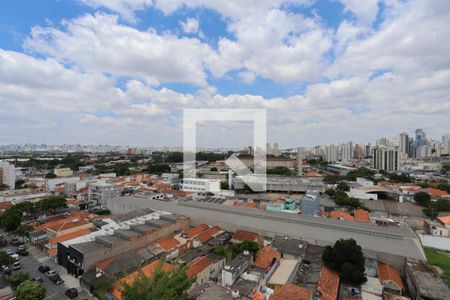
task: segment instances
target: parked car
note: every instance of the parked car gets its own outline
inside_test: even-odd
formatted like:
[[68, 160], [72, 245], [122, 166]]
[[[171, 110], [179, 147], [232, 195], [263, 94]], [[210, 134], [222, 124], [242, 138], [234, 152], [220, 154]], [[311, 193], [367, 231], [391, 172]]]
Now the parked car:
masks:
[[13, 254], [9, 256], [15, 261], [19, 261], [19, 255], [17, 254]]
[[2, 266], [2, 271], [4, 275], [10, 275], [12, 271], [11, 270], [8, 266]]
[[0, 238], [0, 247], [4, 247], [4, 246], [8, 245], [8, 241], [4, 238]]
[[35, 277], [31, 279], [33, 280], [32, 281], [40, 283], [43, 283], [43, 279], [40, 277]]
[[45, 265], [40, 265], [42, 266], [39, 266], [38, 270], [40, 271], [38, 272], [45, 273], [51, 269], [49, 267]]
[[53, 277], [54, 276], [58, 275], [58, 273], [54, 272], [56, 271], [50, 270], [46, 272], [45, 271], [45, 275], [49, 278]]
[[18, 245], [22, 245], [25, 243], [16, 238], [13, 238], [11, 241], [11, 245], [18, 246]]
[[6, 252], [6, 254], [11, 255], [13, 254], [13, 251], [9, 249], [7, 249]]
[[27, 249], [25, 245], [20, 245], [17, 250], [18, 251], [22, 251]]
[[76, 288], [71, 288], [65, 291], [65, 295], [71, 299], [76, 297], [78, 296], [78, 292]]
[[59, 285], [63, 283], [64, 283], [64, 282], [58, 274], [55, 275], [51, 277], [49, 277], [50, 281], [52, 281], [54, 284]]
[[27, 256], [29, 255], [29, 251], [25, 249], [21, 250], [17, 250], [16, 253], [17, 254], [23, 256]]
[[20, 262], [14, 262], [12, 266], [13, 270], [17, 270], [22, 268], [21, 267]]

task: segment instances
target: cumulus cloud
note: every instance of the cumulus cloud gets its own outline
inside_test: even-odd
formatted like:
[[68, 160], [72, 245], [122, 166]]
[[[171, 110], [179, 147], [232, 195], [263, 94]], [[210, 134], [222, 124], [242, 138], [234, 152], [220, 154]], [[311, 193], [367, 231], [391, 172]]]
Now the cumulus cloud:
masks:
[[[284, 5], [308, 5], [307, 1], [255, 1], [243, 8], [241, 1], [155, 1], [153, 5], [168, 15], [183, 7], [214, 9], [224, 17], [229, 35], [217, 38], [217, 44], [208, 44], [190, 35], [200, 30], [189, 18], [179, 23], [188, 37], [152, 29], [142, 30], [123, 24], [117, 16], [100, 13], [63, 21], [62, 26], [34, 27], [25, 44], [27, 54], [0, 49], [0, 130], [4, 133], [2, 142], [66, 142], [150, 145], [182, 145], [181, 128], [183, 108], [267, 108], [269, 121], [268, 140], [277, 141], [284, 146], [292, 146], [342, 142], [351, 139], [357, 142], [373, 141], [381, 136], [395, 136], [401, 131], [424, 127], [429, 134], [436, 137], [448, 130], [450, 109], [450, 40], [450, 5], [448, 1], [428, 0], [402, 1], [384, 0], [383, 21], [375, 27], [370, 26], [379, 12], [371, 5], [363, 10], [356, 1], [344, 1], [346, 6], [359, 19], [342, 20], [337, 29], [330, 28], [317, 17], [309, 17], [287, 10]], [[231, 71], [236, 71], [237, 78], [252, 87], [256, 78], [265, 78], [278, 89], [297, 89], [300, 81], [303, 85], [301, 91], [287, 97], [266, 97], [254, 88], [252, 94], [220, 93], [208, 83], [212, 76], [221, 78]], [[236, 130], [217, 126], [216, 130], [202, 131], [206, 140], [217, 141], [218, 131], [225, 142], [235, 140]], [[198, 87], [197, 91], [181, 92], [164, 84], [174, 82], [188, 83]], [[143, 2], [135, 1], [130, 11], [134, 13]], [[115, 8], [108, 8], [124, 18], [124, 14]]]
[[148, 7], [152, 6], [152, 0], [78, 0], [87, 5], [96, 8], [102, 7], [114, 12], [118, 13], [123, 19], [129, 22], [133, 23], [137, 22], [135, 12], [137, 11], [141, 11]]
[[180, 22], [181, 27], [184, 33], [191, 34], [193, 34], [198, 33], [199, 29], [199, 23], [198, 19], [193, 18], [189, 18], [184, 22]]
[[64, 29], [60, 30], [54, 27], [33, 27], [31, 35], [25, 42], [25, 47], [28, 51], [41, 53], [62, 61], [76, 64], [86, 71], [103, 72], [111, 73], [120, 76], [138, 77], [152, 84], [158, 84], [162, 82], [185, 82], [203, 86], [207, 86], [206, 79], [204, 59], [212, 54], [210, 47], [194, 38], [180, 38], [169, 33], [159, 34], [153, 30], [141, 31], [131, 27], [119, 24], [116, 16], [97, 13], [93, 15], [88, 14], [72, 20], [63, 21]]

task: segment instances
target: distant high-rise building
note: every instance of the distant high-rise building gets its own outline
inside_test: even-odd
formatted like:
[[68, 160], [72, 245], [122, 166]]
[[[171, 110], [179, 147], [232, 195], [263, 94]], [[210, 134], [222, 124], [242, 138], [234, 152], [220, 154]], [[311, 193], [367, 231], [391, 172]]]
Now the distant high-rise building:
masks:
[[417, 129], [415, 132], [415, 143], [416, 149], [420, 147], [421, 146], [426, 145], [427, 141], [426, 139], [426, 135], [423, 129]]
[[450, 134], [446, 134], [442, 136], [442, 154], [446, 155], [450, 155]]
[[384, 138], [380, 138], [377, 142], [377, 145], [380, 146], [388, 146], [389, 144], [389, 143], [388, 139]]
[[348, 143], [342, 145], [341, 148], [341, 158], [343, 162], [348, 162], [352, 160], [353, 156], [353, 146], [352, 142], [348, 142]]
[[401, 133], [399, 136], [399, 150], [403, 157], [407, 157], [409, 154], [409, 137], [407, 133]]
[[273, 155], [275, 156], [279, 156], [280, 154], [279, 155], [278, 143], [274, 143], [273, 148]]
[[273, 155], [273, 150], [269, 142], [268, 144], [267, 142], [266, 147], [266, 155]]
[[4, 161], [0, 161], [0, 184], [2, 184], [8, 186], [9, 190], [14, 190], [15, 188], [16, 173], [14, 165], [9, 163], [9, 162]]
[[326, 146], [326, 158], [327, 162], [336, 162], [338, 159], [338, 147], [337, 147], [334, 145], [328, 145], [330, 146]]
[[409, 150], [408, 157], [410, 157], [410, 158], [415, 156], [415, 150], [414, 139], [413, 137], [409, 137], [409, 145], [408, 152]]
[[389, 172], [394, 172], [399, 171], [400, 167], [399, 150], [393, 147], [385, 147], [381, 146], [374, 149], [373, 158], [373, 167], [378, 170], [383, 170]]
[[432, 155], [432, 146], [428, 145], [420, 145], [422, 146], [418, 146], [417, 149], [416, 157], [422, 159], [426, 158], [430, 158]]
[[365, 155], [363, 147], [360, 145], [356, 144], [353, 151], [353, 157], [359, 159], [365, 158], [364, 157]]

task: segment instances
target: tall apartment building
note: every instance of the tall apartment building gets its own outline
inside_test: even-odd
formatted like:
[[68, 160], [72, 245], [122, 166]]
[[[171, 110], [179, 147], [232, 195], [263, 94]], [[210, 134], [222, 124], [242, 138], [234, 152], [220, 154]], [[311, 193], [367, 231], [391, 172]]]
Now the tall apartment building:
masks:
[[399, 171], [400, 167], [400, 163], [399, 150], [393, 147], [375, 147], [373, 154], [373, 167], [378, 170], [383, 170], [389, 172], [394, 172]]
[[342, 145], [341, 148], [341, 160], [344, 162], [348, 162], [352, 160], [353, 158], [353, 146], [352, 142], [348, 142], [348, 143]]
[[98, 181], [89, 184], [88, 193], [88, 198], [89, 202], [93, 205], [99, 205], [106, 208], [108, 200], [120, 196], [120, 189], [113, 184], [102, 181]]
[[338, 147], [334, 145], [328, 145], [325, 150], [326, 154], [326, 158], [327, 162], [334, 162], [338, 161]]
[[14, 190], [15, 188], [16, 173], [14, 165], [10, 164], [9, 162], [1, 161], [0, 162], [0, 183], [8, 186], [9, 190]]
[[407, 133], [401, 133], [399, 136], [399, 150], [401, 154], [401, 156], [405, 158], [409, 156], [409, 137]]
[[274, 143], [273, 148], [273, 154], [274, 156], [278, 156], [280, 155], [279, 150], [278, 143]]
[[442, 136], [442, 154], [446, 155], [450, 155], [450, 134], [446, 134]]
[[416, 148], [420, 147], [421, 146], [426, 145], [427, 141], [426, 140], [426, 135], [423, 129], [417, 129], [415, 132], [415, 144]]

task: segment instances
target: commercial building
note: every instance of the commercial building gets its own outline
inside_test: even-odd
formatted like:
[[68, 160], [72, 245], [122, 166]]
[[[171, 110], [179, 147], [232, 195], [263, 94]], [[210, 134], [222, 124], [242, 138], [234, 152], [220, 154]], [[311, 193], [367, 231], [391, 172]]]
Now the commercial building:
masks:
[[71, 176], [73, 175], [73, 171], [69, 168], [55, 168], [54, 170], [54, 174], [59, 177], [66, 177]]
[[304, 215], [314, 216], [319, 210], [320, 212], [320, 193], [317, 191], [312, 191], [308, 190], [305, 195], [301, 200], [300, 204], [301, 208], [301, 214]]
[[[266, 192], [282, 192], [286, 193], [290, 192], [303, 193], [309, 190], [317, 190], [320, 192], [324, 192], [324, 185], [322, 181], [314, 178], [275, 175], [266, 175]], [[246, 182], [252, 182], [252, 181], [256, 183], [261, 182], [261, 176], [255, 175], [247, 175], [245, 176], [237, 177], [233, 177], [233, 185], [234, 189], [244, 189]], [[245, 179], [244, 183], [243, 179]]]
[[373, 168], [379, 170], [390, 172], [396, 172], [400, 170], [400, 162], [399, 151], [397, 148], [389, 147], [375, 147], [373, 155]]
[[9, 163], [9, 162], [4, 161], [0, 161], [0, 184], [7, 185], [9, 190], [14, 190], [15, 188], [16, 173], [14, 165]]
[[147, 246], [157, 240], [179, 231], [186, 231], [189, 227], [189, 219], [186, 217], [153, 211], [149, 209], [142, 209], [118, 217], [114, 219], [104, 219], [105, 224], [100, 229], [89, 234], [81, 237], [60, 243], [58, 243], [58, 263], [67, 269], [68, 273], [77, 277], [86, 271], [94, 267], [96, 263], [106, 258], [111, 257]]
[[425, 255], [416, 234], [410, 228], [396, 227], [382, 227], [371, 223], [359, 222], [340, 222], [332, 219], [312, 217], [297, 214], [275, 213], [254, 209], [248, 209], [204, 202], [190, 201], [184, 202], [178, 201], [178, 203], [158, 200], [150, 201], [144, 198], [132, 197], [119, 197], [112, 200], [108, 205], [113, 213], [122, 213], [138, 209], [147, 208], [189, 216], [195, 226], [203, 223], [219, 226], [227, 231], [246, 230], [254, 232], [260, 236], [273, 237], [278, 235], [303, 240], [315, 245], [323, 246], [334, 244], [336, 240], [352, 238], [364, 249], [374, 251], [382, 255], [387, 254], [400, 257], [409, 257], [420, 260], [425, 260]]
[[108, 200], [116, 197], [120, 196], [120, 189], [113, 184], [104, 181], [100, 180], [89, 184], [88, 189], [88, 200], [91, 206], [97, 206], [106, 207]]
[[182, 180], [182, 190], [186, 192], [192, 192], [201, 194], [214, 193], [219, 193], [221, 190], [221, 180], [215, 179], [192, 178], [186, 178]]
[[409, 137], [407, 133], [401, 133], [399, 136], [399, 151], [401, 154], [403, 158], [407, 158], [409, 155]]

